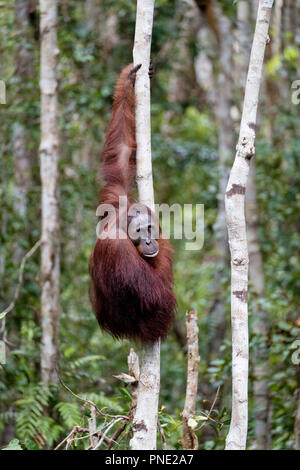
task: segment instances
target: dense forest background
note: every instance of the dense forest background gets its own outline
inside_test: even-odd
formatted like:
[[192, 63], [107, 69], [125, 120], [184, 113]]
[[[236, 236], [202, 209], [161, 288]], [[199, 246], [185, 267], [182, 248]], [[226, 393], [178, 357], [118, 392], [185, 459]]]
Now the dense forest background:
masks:
[[[181, 448], [181, 413], [184, 405], [186, 378], [185, 312], [192, 310], [198, 311], [200, 356], [199, 391], [196, 422], [200, 449], [223, 449], [230, 419], [231, 393], [230, 288], [229, 256], [222, 226], [221, 181], [226, 181], [233, 160], [243, 97], [243, 58], [252, 44], [241, 40], [248, 29], [252, 37], [257, 1], [218, 1], [214, 11], [207, 7], [211, 2], [156, 0], [152, 45], [152, 59], [156, 72], [151, 85], [152, 149], [156, 203], [205, 204], [205, 243], [200, 251], [186, 252], [184, 241], [174, 240], [175, 256], [174, 274], [178, 307], [175, 327], [161, 349], [161, 388], [159, 417], [169, 448]], [[127, 341], [117, 341], [100, 332], [89, 301], [88, 260], [95, 241], [97, 196], [100, 188], [99, 161], [104, 135], [110, 116], [114, 83], [122, 67], [131, 62], [136, 10], [136, 1], [64, 0], [59, 2], [58, 33], [59, 168], [61, 269], [60, 286], [60, 374], [64, 384], [80, 397], [91, 400], [107, 415], [126, 414], [130, 407], [130, 390], [114, 376], [127, 371], [127, 354], [133, 345], [139, 353], [139, 347]], [[257, 356], [262, 341], [266, 350], [263, 362], [267, 409], [264, 418], [268, 431], [264, 446], [271, 449], [300, 449], [300, 369], [292, 360], [296, 340], [300, 339], [299, 198], [300, 106], [292, 103], [292, 83], [300, 77], [300, 17], [298, 0], [275, 1], [270, 34], [271, 41], [267, 48], [257, 128], [254, 213], [249, 218], [262, 263], [254, 264], [257, 270], [250, 277], [250, 405], [248, 449], [257, 446], [256, 426], [258, 413], [255, 387], [258, 371]], [[18, 281], [20, 264], [24, 256], [41, 236], [41, 188], [38, 152], [40, 141], [39, 34], [39, 11], [35, 1], [8, 0], [0, 5], [0, 79], [6, 82], [6, 105], [0, 105], [0, 176], [1, 180], [0, 263], [0, 311], [4, 310], [13, 298]], [[40, 362], [41, 325], [40, 294], [40, 255], [37, 251], [27, 260], [20, 294], [13, 309], [0, 322], [1, 338], [6, 344], [6, 362], [0, 366], [0, 444], [32, 449], [53, 448], [77, 425], [86, 428], [90, 410], [86, 403], [70, 393], [60, 382], [46, 386], [41, 383]], [[131, 431], [129, 425], [118, 441], [118, 449], [127, 449]], [[87, 439], [72, 442], [71, 448], [81, 449], [90, 445]], [[97, 419], [103, 427], [109, 418], [105, 416]], [[260, 279], [261, 290], [253, 288], [256, 279]], [[213, 410], [208, 414], [217, 395]]]

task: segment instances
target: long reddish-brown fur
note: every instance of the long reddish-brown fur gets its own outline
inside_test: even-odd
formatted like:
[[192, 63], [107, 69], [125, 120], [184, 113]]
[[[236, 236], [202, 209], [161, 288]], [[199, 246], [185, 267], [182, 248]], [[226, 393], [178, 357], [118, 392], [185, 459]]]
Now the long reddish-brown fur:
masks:
[[[146, 343], [165, 338], [173, 321], [176, 302], [173, 290], [172, 259], [172, 248], [167, 240], [159, 238], [159, 252], [156, 257], [144, 259], [140, 255], [131, 240], [127, 236], [126, 239], [102, 239], [98, 238], [90, 259], [90, 273], [92, 281], [91, 298], [94, 311], [101, 328], [107, 331], [117, 338], [128, 338]], [[135, 128], [135, 102], [134, 93], [135, 71], [130, 64], [122, 72], [117, 83], [114, 96], [113, 112], [107, 133], [102, 158], [102, 176], [106, 184], [100, 194], [100, 203], [111, 204], [118, 208], [120, 194], [126, 196], [128, 200], [128, 208], [133, 202], [130, 190], [136, 170], [135, 155], [136, 151]]]

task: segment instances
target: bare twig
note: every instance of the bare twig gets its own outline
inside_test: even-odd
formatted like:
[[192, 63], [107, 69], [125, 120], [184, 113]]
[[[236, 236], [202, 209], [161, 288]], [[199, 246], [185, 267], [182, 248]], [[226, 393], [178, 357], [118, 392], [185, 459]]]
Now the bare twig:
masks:
[[97, 450], [102, 444], [107, 434], [112, 427], [118, 422], [119, 422], [124, 419], [122, 416], [111, 421], [109, 425], [108, 425], [106, 429], [103, 433], [101, 438], [97, 444], [92, 450]]
[[[211, 414], [219, 397], [220, 386], [218, 386], [218, 387], [214, 400], [208, 413], [206, 414], [205, 412], [204, 414], [206, 418], [206, 421], [211, 421], [216, 422], [215, 420], [211, 418]], [[196, 429], [201, 430], [206, 424], [206, 423], [202, 423], [200, 427]]]
[[[89, 432], [85, 436], [75, 437], [70, 440], [72, 441], [69, 441], [68, 445], [71, 445], [73, 441], [77, 441], [89, 438], [91, 438], [91, 436], [97, 436], [98, 440], [102, 437], [103, 437], [103, 433], [99, 430], [96, 430], [92, 435], [90, 434], [88, 429], [86, 428], [81, 428], [84, 429], [79, 431], [82, 432]], [[104, 442], [108, 445], [112, 443], [112, 439], [106, 436], [104, 436]], [[89, 446], [88, 450], [92, 449], [92, 446]]]
[[161, 437], [162, 443], [162, 448], [163, 450], [167, 450], [167, 444], [165, 436], [164, 431], [160, 422], [158, 418], [158, 429]]
[[[61, 384], [69, 393], [77, 399], [87, 404], [90, 408], [91, 416], [89, 419], [89, 428], [83, 428], [76, 425], [68, 435], [54, 450], [57, 450], [67, 442], [67, 448], [76, 440], [80, 440], [88, 438], [90, 439], [90, 445], [87, 450], [97, 450], [104, 442], [108, 445], [108, 450], [112, 448], [114, 444], [117, 444], [117, 440], [126, 428], [127, 423], [132, 421], [135, 408], [136, 408], [136, 393], [139, 374], [139, 364], [138, 357], [132, 348], [128, 357], [128, 364], [130, 376], [133, 380], [132, 386], [132, 404], [127, 416], [121, 415], [117, 415], [115, 416], [103, 413], [92, 401], [81, 397], [72, 391], [63, 381], [58, 371], [57, 372], [58, 377]], [[106, 427], [105, 431], [96, 429], [96, 412], [98, 412], [101, 416], [113, 418], [111, 422]], [[120, 421], [122, 422], [121, 426], [117, 429], [111, 438], [107, 437], [107, 435], [111, 428]], [[75, 437], [78, 432], [87, 432], [88, 434], [84, 436]], [[123, 381], [123, 375], [127, 376], [127, 374], [121, 374], [118, 378]]]
[[89, 407], [94, 407], [95, 409], [101, 416], [113, 418], [113, 419], [118, 418], [128, 419], [127, 416], [119, 415], [112, 415], [104, 413], [100, 410], [99, 409], [95, 403], [90, 400], [83, 398], [73, 392], [63, 381], [60, 375], [57, 370], [58, 377], [61, 384], [69, 393], [79, 400], [87, 404], [88, 404]]
[[[88, 428], [84, 428], [80, 426], [76, 425], [68, 435], [56, 446], [54, 450], [59, 450], [67, 441], [67, 445], [70, 446], [74, 440], [81, 440], [89, 438], [94, 435], [100, 438], [104, 435], [101, 431], [97, 430], [91, 434], [90, 433]], [[112, 439], [111, 439], [106, 436], [104, 436], [104, 442], [109, 445], [112, 443]], [[88, 433], [87, 435], [76, 438], [71, 436], [75, 436], [78, 433], [84, 433], [82, 432]]]
[[209, 418], [214, 408], [219, 396], [220, 387], [219, 385], [216, 393], [216, 395], [209, 411], [208, 416]]
[[113, 446], [113, 445], [117, 443], [117, 439], [121, 436], [125, 429], [129, 421], [125, 420], [124, 419], [121, 425], [114, 433], [111, 438], [111, 442], [108, 446], [108, 450], [110, 450]]
[[22, 259], [20, 266], [18, 278], [18, 282], [12, 302], [9, 305], [5, 310], [0, 313], [0, 320], [4, 318], [7, 314], [8, 313], [13, 310], [18, 299], [20, 294], [20, 290], [23, 282], [24, 270], [26, 261], [35, 253], [40, 246], [41, 244], [41, 240], [38, 240], [33, 246], [24, 256]]
[[58, 450], [59, 448], [63, 446], [64, 443], [68, 441], [68, 439], [69, 439], [81, 429], [80, 426], [75, 426], [69, 434], [54, 448], [54, 450]]

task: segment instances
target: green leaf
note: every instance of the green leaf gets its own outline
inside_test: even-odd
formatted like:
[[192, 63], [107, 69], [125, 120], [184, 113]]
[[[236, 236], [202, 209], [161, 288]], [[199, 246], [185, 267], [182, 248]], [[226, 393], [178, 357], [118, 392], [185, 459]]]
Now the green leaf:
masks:
[[199, 415], [201, 416], [196, 416], [197, 421], [199, 422], [203, 421], [207, 421], [209, 419], [205, 416], [203, 416]]
[[14, 439], [10, 441], [8, 445], [4, 448], [1, 450], [14, 450], [12, 451], [19, 450], [23, 450], [18, 439]]
[[287, 331], [291, 330], [292, 326], [292, 325], [287, 322], [286, 322], [282, 320], [282, 321], [279, 322], [278, 325], [279, 328], [285, 331]]
[[284, 49], [284, 56], [287, 62], [291, 63], [291, 64], [295, 65], [297, 64], [298, 56], [299, 56], [297, 48], [294, 46], [290, 46]]
[[198, 423], [197, 422], [194, 418], [189, 418], [188, 421], [188, 426], [193, 429], [196, 429]]

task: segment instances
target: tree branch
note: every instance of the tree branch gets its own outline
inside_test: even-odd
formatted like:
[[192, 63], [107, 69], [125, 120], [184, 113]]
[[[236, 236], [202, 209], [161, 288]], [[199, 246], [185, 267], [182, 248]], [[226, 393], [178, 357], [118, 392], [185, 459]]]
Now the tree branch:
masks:
[[246, 188], [249, 171], [250, 161], [255, 153], [255, 137], [256, 121], [260, 84], [262, 74], [265, 49], [268, 39], [269, 25], [273, 0], [260, 0], [247, 78], [242, 116], [237, 150], [227, 187], [225, 198], [226, 216], [231, 257], [231, 310], [232, 332], [232, 412], [230, 428], [226, 441], [226, 450], [244, 450], [246, 446], [248, 419], [248, 291], [248, 253], [246, 232], [245, 211], [244, 207]]
[[[150, 99], [150, 85], [148, 73], [149, 68], [154, 7], [154, 0], [137, 0], [136, 26], [133, 55], [135, 65], [142, 64], [142, 69], [137, 73], [135, 85], [136, 107], [137, 178], [139, 201], [154, 211], [154, 197], [152, 173], [151, 148]], [[157, 422], [158, 416], [158, 405], [160, 382], [160, 341], [153, 344], [144, 345], [142, 352], [140, 379], [138, 385], [137, 405], [133, 425], [133, 437], [130, 442], [131, 448], [135, 450], [149, 450], [156, 449]]]

